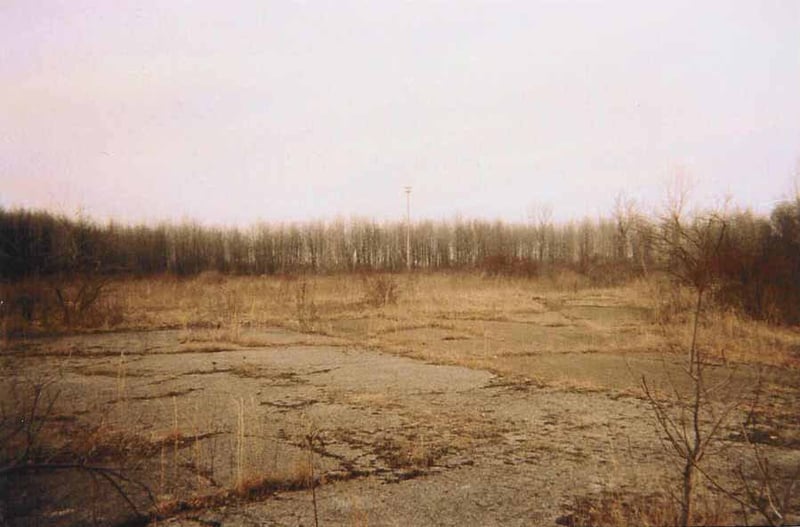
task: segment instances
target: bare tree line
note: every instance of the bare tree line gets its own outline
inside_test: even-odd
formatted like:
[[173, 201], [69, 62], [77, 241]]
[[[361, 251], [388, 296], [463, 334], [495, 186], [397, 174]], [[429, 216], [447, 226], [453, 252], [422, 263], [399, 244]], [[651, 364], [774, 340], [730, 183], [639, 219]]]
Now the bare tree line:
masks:
[[[406, 268], [406, 234], [404, 222], [379, 222], [363, 219], [274, 224], [261, 223], [245, 229], [208, 227], [193, 223], [130, 226], [113, 223], [101, 225], [83, 218], [72, 219], [40, 211], [0, 209], [0, 277], [7, 282], [23, 278], [83, 274], [131, 274], [148, 275], [166, 273], [187, 276], [210, 270], [228, 274], [257, 274], [327, 273], [361, 271], [398, 271]], [[664, 238], [674, 217], [650, 217], [639, 213], [634, 203], [620, 195], [609, 217], [555, 224], [548, 209], [535, 210], [527, 223], [459, 219], [447, 221], [418, 221], [411, 226], [411, 267], [420, 270], [477, 270], [489, 274], [536, 275], [550, 270], [567, 268], [586, 275], [605, 286], [630, 277], [674, 267], [676, 241]], [[745, 211], [725, 212], [726, 231], [721, 235], [717, 261], [710, 263], [723, 279], [714, 294], [753, 316], [800, 324], [800, 212], [800, 200], [778, 204], [768, 218]]]
[[[261, 224], [245, 229], [205, 227], [195, 223], [152, 226], [128, 226], [112, 223], [102, 226], [85, 219], [71, 219], [45, 212], [21, 210], [0, 211], [0, 260], [3, 279], [46, 275], [67, 271], [101, 269], [105, 271], [150, 274], [167, 272], [189, 275], [208, 270], [240, 274], [263, 274], [309, 272], [335, 272], [359, 270], [396, 271], [406, 267], [405, 227], [402, 222], [379, 222], [363, 220], [277, 224]], [[632, 255], [650, 251], [641, 245], [646, 241], [627, 234], [621, 238], [613, 220], [603, 219], [558, 225], [546, 218], [527, 224], [513, 224], [480, 220], [420, 221], [411, 226], [411, 267], [419, 269], [481, 269], [494, 259], [509, 263], [523, 261], [544, 264], [587, 264], [601, 260], [627, 260]]]

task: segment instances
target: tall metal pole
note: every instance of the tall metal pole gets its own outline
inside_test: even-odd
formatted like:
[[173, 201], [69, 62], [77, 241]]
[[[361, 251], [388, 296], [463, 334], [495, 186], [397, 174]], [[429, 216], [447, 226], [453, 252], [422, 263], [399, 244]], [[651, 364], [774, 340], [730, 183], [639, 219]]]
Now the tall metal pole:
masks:
[[412, 187], [410, 186], [405, 186], [405, 191], [407, 199], [406, 230], [406, 255], [407, 269], [410, 270], [411, 268], [411, 261], [410, 238], [410, 195]]

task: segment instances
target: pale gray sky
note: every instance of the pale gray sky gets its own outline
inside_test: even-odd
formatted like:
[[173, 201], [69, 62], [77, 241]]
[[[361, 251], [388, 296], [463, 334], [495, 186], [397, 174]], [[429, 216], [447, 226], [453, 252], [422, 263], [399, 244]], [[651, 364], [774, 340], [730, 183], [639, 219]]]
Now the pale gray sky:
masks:
[[79, 208], [98, 219], [113, 217], [128, 221], [187, 218], [225, 224], [358, 216], [392, 220], [405, 214], [403, 185], [413, 185], [412, 205], [415, 218], [477, 217], [521, 220], [532, 203], [550, 203], [558, 220], [608, 212], [619, 190], [650, 204], [664, 196], [665, 180], [681, 171], [698, 182], [695, 194], [702, 202], [730, 194], [738, 204], [765, 210], [764, 204], [788, 193], [800, 159], [800, 1], [395, 1], [167, 1], [5, 0], [0, 7], [0, 205], [47, 208], [70, 213]]

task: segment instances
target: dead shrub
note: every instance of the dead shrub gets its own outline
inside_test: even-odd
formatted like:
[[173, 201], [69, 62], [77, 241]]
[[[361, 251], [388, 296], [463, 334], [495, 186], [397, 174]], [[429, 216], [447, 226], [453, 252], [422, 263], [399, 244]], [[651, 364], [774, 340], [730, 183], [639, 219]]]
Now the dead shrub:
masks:
[[109, 277], [99, 273], [85, 273], [69, 277], [54, 276], [49, 279], [50, 286], [55, 295], [55, 301], [61, 313], [62, 324], [69, 329], [81, 326], [95, 327], [106, 322], [105, 314], [98, 307], [99, 302], [107, 292], [107, 286], [110, 281]]
[[399, 286], [393, 276], [386, 274], [362, 274], [362, 284], [365, 302], [372, 307], [382, 307], [388, 305], [393, 305], [397, 303], [399, 296]]
[[49, 450], [43, 437], [47, 434], [52, 423], [53, 408], [60, 394], [55, 376], [44, 376], [36, 378], [27, 378], [15, 375], [8, 381], [1, 393], [2, 397], [0, 401], [0, 471], [16, 466], [38, 461], [46, 457]]

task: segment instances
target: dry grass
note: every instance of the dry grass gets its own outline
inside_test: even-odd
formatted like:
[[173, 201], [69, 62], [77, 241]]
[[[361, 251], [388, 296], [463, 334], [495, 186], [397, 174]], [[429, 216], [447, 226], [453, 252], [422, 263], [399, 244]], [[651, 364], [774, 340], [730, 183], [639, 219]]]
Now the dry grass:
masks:
[[376, 454], [384, 460], [389, 467], [396, 469], [426, 469], [434, 465], [439, 458], [445, 453], [446, 448], [420, 434], [415, 437], [385, 437], [376, 447]]
[[[591, 287], [568, 272], [536, 278], [494, 277], [455, 272], [426, 274], [233, 277], [208, 272], [186, 280], [168, 276], [145, 279], [125, 279], [109, 285], [107, 301], [125, 306], [125, 316], [114, 329], [182, 328], [181, 352], [220, 351], [254, 347], [324, 345], [364, 347], [434, 363], [487, 370], [502, 375], [523, 375], [562, 390], [631, 392], [639, 389], [638, 376], [626, 375], [625, 363], [602, 359], [604, 355], [644, 360], [648, 356], [669, 357], [686, 349], [691, 339], [691, 294], [656, 276], [613, 288]], [[722, 365], [742, 364], [800, 369], [800, 333], [795, 329], [783, 328], [749, 320], [730, 310], [722, 311], [710, 306], [705, 312], [699, 343], [709, 361]], [[584, 367], [577, 372], [575, 365], [579, 356]], [[243, 377], [262, 374], [241, 370]]]
[[[535, 279], [489, 277], [466, 273], [384, 275], [362, 279], [349, 275], [302, 277], [230, 277], [207, 273], [188, 279], [169, 277], [118, 280], [107, 290], [107, 305], [124, 306], [124, 315], [100, 326], [110, 329], [182, 328], [182, 351], [315, 344], [347, 344], [371, 347], [436, 363], [458, 365], [533, 378], [558, 390], [601, 392], [610, 389], [603, 378], [577, 378], [561, 372], [542, 379], [537, 371], [521, 369], [535, 357], [564, 355], [574, 363], [575, 354], [631, 354], [686, 349], [681, 343], [690, 340], [690, 299], [684, 290], [668, 288], [661, 280], [643, 280], [615, 288], [591, 288], [580, 276], [567, 273]], [[158, 517], [172, 512], [268, 495], [278, 490], [305, 489], [316, 483], [301, 437], [288, 445], [262, 418], [256, 400], [232, 399], [224, 415], [210, 416], [207, 423], [192, 422], [192, 409], [179, 406], [175, 397], [165, 401], [171, 415], [162, 428], [148, 434], [126, 407], [128, 378], [135, 375], [121, 355], [118, 365], [99, 366], [81, 373], [117, 378], [117, 403], [111, 411], [119, 413], [88, 427], [67, 421], [45, 430], [40, 437], [48, 452], [61, 452], [74, 458], [97, 461], [141, 457], [160, 458]], [[800, 333], [748, 320], [734, 312], [709, 309], [704, 320], [700, 343], [713, 361], [799, 368]], [[614, 495], [577, 503], [574, 525], [660, 525], [674, 522], [675, 505], [661, 496], [636, 498]], [[381, 458], [394, 469], [421, 470], [431, 466], [453, 444], [417, 436], [392, 438], [380, 447]], [[390, 408], [394, 401], [384, 393], [341, 393], [335, 398], [354, 405]], [[214, 484], [212, 492], [198, 484], [188, 487], [178, 479], [186, 467]], [[241, 364], [226, 371], [243, 378], [267, 378], [275, 374]], [[704, 521], [725, 522], [709, 504]], [[221, 461], [217, 450], [234, 452]], [[26, 331], [48, 330], [43, 326], [27, 326]], [[216, 447], [217, 436], [231, 444]], [[270, 334], [275, 327], [294, 331]], [[25, 325], [17, 313], [12, 323]]]
[[[557, 523], [569, 527], [603, 527], [607, 526], [624, 527], [656, 527], [679, 525], [680, 507], [676, 500], [663, 493], [646, 495], [611, 493], [605, 493], [597, 496], [582, 497], [575, 499], [572, 513], [558, 518]], [[698, 509], [692, 521], [692, 525], [735, 525], [737, 520], [728, 513], [729, 508], [722, 499], [705, 492], [698, 501]]]
[[159, 500], [152, 512], [152, 516], [157, 519], [170, 517], [181, 512], [196, 510], [200, 510], [229, 505], [236, 502], [259, 500], [281, 491], [291, 491], [307, 489], [319, 483], [313, 480], [308, 463], [297, 462], [293, 469], [279, 473], [243, 478], [234, 487], [222, 489], [209, 493], [196, 495], [185, 498], [177, 498], [166, 496]]
[[[325, 322], [367, 316], [379, 323], [389, 321], [427, 325], [434, 319], [446, 319], [508, 318], [519, 312], [540, 312], [545, 309], [540, 301], [530, 296], [530, 291], [547, 285], [520, 279], [486, 278], [470, 274], [432, 274], [428, 275], [399, 275], [394, 278], [367, 278], [365, 283], [348, 275], [323, 276], [298, 279], [288, 277], [229, 277], [218, 283], [210, 283], [201, 277], [181, 280], [169, 277], [143, 280], [128, 280], [120, 283], [117, 292], [127, 303], [127, 325], [134, 327], [198, 327], [265, 326], [274, 325], [298, 328], [297, 304], [313, 304], [324, 328]], [[379, 302], [372, 298], [379, 295], [385, 300]]]
[[[159, 517], [183, 510], [203, 508], [210, 505], [257, 499], [280, 490], [305, 489], [320, 482], [313, 477], [307, 454], [302, 448], [282, 444], [259, 411], [257, 401], [245, 399], [231, 400], [231, 412], [224, 415], [204, 415], [202, 423], [197, 420], [201, 413], [170, 395], [163, 403], [169, 407], [169, 417], [160, 421], [161, 426], [144, 423], [129, 413], [128, 402], [132, 399], [127, 392], [124, 363], [120, 360], [115, 403], [98, 414], [93, 412], [89, 420], [76, 416], [70, 401], [59, 397], [62, 386], [58, 378], [30, 379], [20, 378], [3, 387], [0, 435], [6, 439], [0, 451], [0, 469], [31, 464], [46, 466], [64, 465], [113, 467], [152, 490], [158, 500], [152, 515]], [[31, 426], [18, 426], [32, 418]], [[234, 452], [225, 457], [222, 452]]]
[[[576, 274], [563, 272], [538, 278], [492, 277], [456, 272], [448, 273], [355, 276], [351, 275], [310, 276], [230, 277], [208, 272], [186, 280], [168, 276], [144, 279], [123, 279], [109, 285], [101, 303], [116, 307], [102, 311], [125, 312], [103, 320], [99, 327], [114, 329], [183, 328], [186, 334], [184, 342], [189, 347], [204, 343], [253, 347], [275, 344], [262, 330], [279, 327], [307, 334], [299, 342], [317, 337], [340, 337], [339, 344], [351, 342], [440, 363], [457, 364], [503, 371], [503, 357], [534, 352], [640, 352], [669, 351], [690, 338], [691, 293], [657, 277], [613, 288], [592, 288]], [[721, 362], [742, 362], [794, 368], [800, 366], [800, 334], [796, 331], [749, 320], [733, 312], [712, 309], [707, 309], [700, 341], [708, 357]], [[17, 312], [4, 317], [3, 324], [19, 333], [24, 322]], [[22, 328], [29, 332], [49, 330], [40, 323]], [[436, 336], [422, 334], [436, 330]]]

